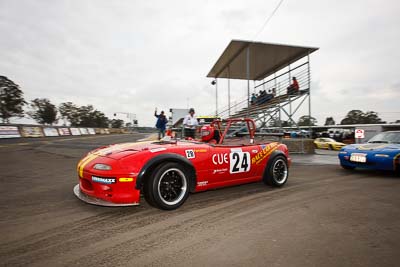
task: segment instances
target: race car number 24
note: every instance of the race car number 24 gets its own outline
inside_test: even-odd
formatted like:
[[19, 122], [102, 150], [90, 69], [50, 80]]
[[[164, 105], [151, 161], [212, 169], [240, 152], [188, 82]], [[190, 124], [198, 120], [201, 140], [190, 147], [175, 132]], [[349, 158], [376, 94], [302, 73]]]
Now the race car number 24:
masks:
[[230, 173], [236, 173], [247, 172], [250, 170], [251, 164], [250, 157], [250, 153], [248, 152], [232, 152], [234, 153], [230, 153]]

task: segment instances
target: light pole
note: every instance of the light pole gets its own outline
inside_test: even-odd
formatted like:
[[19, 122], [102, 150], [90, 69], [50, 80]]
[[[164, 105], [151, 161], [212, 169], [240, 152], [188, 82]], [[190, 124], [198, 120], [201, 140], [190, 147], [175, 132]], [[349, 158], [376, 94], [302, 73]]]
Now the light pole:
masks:
[[215, 85], [216, 92], [215, 93], [216, 109], [215, 113], [216, 111], [216, 117], [218, 117], [218, 87], [217, 78], [210, 83], [213, 85]]
[[116, 114], [122, 114], [126, 115], [126, 116], [130, 121], [131, 123], [132, 121], [132, 127], [137, 126], [138, 124], [138, 122], [136, 118], [136, 114], [132, 113], [122, 112], [115, 112], [114, 115], [114, 117], [118, 115]]

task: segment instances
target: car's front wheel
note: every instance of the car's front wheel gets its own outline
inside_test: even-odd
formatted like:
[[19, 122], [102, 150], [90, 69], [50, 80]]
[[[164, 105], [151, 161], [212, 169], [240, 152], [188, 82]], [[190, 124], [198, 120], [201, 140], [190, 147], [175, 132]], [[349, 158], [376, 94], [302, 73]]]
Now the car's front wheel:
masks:
[[267, 167], [266, 172], [264, 175], [264, 183], [265, 183], [272, 186], [279, 187], [283, 186], [286, 182], [288, 178], [289, 173], [288, 169], [288, 165], [286, 157], [279, 155], [272, 159], [273, 160], [269, 163]]
[[356, 168], [351, 166], [350, 166], [341, 164], [341, 167], [346, 170], [352, 170]]
[[181, 164], [170, 162], [168, 163], [160, 164], [152, 173], [146, 182], [144, 188], [144, 193], [146, 201], [151, 205], [164, 210], [172, 210], [177, 208], [185, 202], [189, 195], [189, 184], [187, 172]]

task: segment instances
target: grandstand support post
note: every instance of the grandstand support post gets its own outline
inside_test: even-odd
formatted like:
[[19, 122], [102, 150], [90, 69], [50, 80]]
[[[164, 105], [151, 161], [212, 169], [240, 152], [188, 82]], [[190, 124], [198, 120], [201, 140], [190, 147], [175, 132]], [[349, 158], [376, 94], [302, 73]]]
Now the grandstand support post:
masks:
[[230, 118], [231, 114], [231, 110], [230, 95], [230, 65], [228, 65], [228, 80], [227, 78], [228, 82], [228, 115]]
[[[278, 121], [280, 131], [282, 131], [283, 132], [281, 120], [281, 99], [279, 96], [278, 107], [279, 115], [278, 113], [279, 119], [279, 123]], [[276, 71], [274, 74], [274, 86], [276, 89], [276, 91], [277, 93], [278, 94], [276, 74]], [[279, 95], [275, 95], [277, 96]]]
[[250, 45], [247, 46], [246, 57], [246, 69], [247, 87], [247, 117], [249, 117], [250, 101]]
[[[288, 67], [288, 76], [289, 81], [288, 83], [290, 87], [291, 84], [291, 80], [292, 76], [291, 71], [291, 64], [289, 64]], [[290, 95], [288, 93], [289, 101], [289, 108], [290, 112], [289, 113], [291, 116], [292, 112], [292, 100]]]
[[216, 113], [216, 117], [218, 117], [218, 81], [216, 77], [215, 82], [215, 86], [216, 90], [215, 93]]
[[[308, 99], [309, 117], [310, 122], [311, 122], [311, 82], [310, 61], [310, 53], [308, 53], [307, 58], [307, 63], [308, 81]], [[311, 123], [310, 123], [309, 128], [309, 132], [311, 135]]]

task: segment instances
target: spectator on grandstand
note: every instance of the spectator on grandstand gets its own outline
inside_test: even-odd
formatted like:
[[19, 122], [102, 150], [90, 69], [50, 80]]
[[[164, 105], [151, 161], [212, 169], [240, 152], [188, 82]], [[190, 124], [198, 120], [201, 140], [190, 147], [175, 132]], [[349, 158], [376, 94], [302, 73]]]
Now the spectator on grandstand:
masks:
[[157, 114], [157, 109], [156, 107], [154, 114], [155, 117], [157, 118], [156, 127], [158, 130], [158, 138], [159, 140], [165, 136], [166, 125], [168, 122], [168, 120], [164, 114], [164, 111], [160, 111], [162, 112], [158, 115]]
[[263, 104], [267, 102], [275, 97], [276, 91], [274, 87], [273, 89], [268, 91], [268, 93], [267, 94], [265, 90], [261, 91], [260, 90], [260, 95], [258, 99], [257, 98], [257, 103], [259, 104]]
[[192, 108], [190, 108], [189, 113], [189, 114], [184, 117], [183, 126], [184, 124], [184, 133], [185, 137], [189, 137], [194, 138], [195, 136], [196, 125], [197, 126], [198, 126], [198, 122], [196, 116], [193, 114], [195, 114], [195, 110]]
[[287, 88], [287, 94], [289, 95], [298, 94], [299, 92], [299, 85], [297, 80], [296, 77], [293, 77], [292, 80], [292, 84], [288, 87]]
[[256, 103], [257, 99], [257, 97], [255, 93], [253, 93], [251, 97], [250, 101], [252, 105]]
[[276, 89], [274, 88], [273, 87], [271, 91], [270, 89], [267, 95], [266, 93], [265, 100], [266, 98], [265, 102], [269, 101], [275, 97], [276, 93]]

